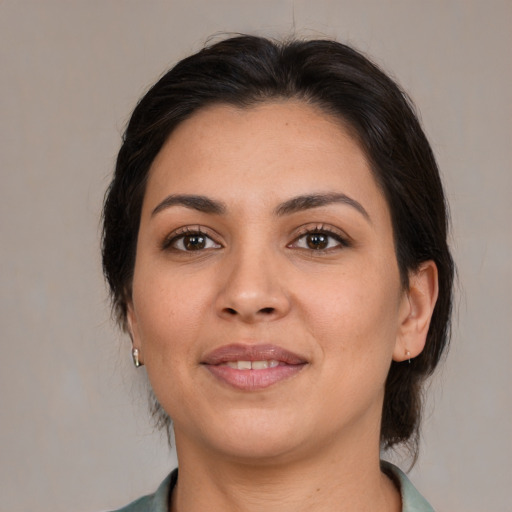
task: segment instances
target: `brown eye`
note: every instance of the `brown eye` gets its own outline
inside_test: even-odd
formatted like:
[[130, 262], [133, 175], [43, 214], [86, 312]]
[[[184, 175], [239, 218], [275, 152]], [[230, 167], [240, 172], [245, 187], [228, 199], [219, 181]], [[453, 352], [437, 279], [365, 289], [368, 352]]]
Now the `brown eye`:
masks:
[[187, 235], [183, 237], [183, 245], [186, 250], [191, 251], [204, 249], [206, 246], [206, 237], [200, 234], [190, 234], [192, 235]]
[[309, 248], [315, 250], [322, 250], [327, 248], [329, 243], [329, 238], [326, 234], [320, 233], [311, 233], [306, 235], [306, 243]]
[[190, 231], [175, 236], [171, 238], [164, 244], [163, 248], [166, 249], [187, 252], [200, 251], [212, 249], [217, 249], [221, 248], [221, 245], [217, 243], [209, 236], [199, 231]]
[[290, 248], [306, 249], [312, 251], [325, 252], [333, 250], [345, 248], [350, 246], [349, 242], [339, 234], [327, 229], [321, 229], [317, 228], [303, 234], [294, 240], [289, 246]]

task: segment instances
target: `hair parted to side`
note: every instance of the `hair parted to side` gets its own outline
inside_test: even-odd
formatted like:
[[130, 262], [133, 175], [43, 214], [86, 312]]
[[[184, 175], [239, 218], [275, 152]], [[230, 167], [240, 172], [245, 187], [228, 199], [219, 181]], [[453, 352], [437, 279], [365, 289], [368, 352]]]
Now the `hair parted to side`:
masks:
[[127, 302], [130, 298], [142, 204], [150, 166], [169, 136], [178, 125], [200, 109], [213, 104], [226, 104], [246, 108], [265, 101], [295, 99], [316, 106], [348, 127], [368, 158], [375, 178], [384, 193], [391, 213], [397, 259], [403, 286], [407, 287], [409, 272], [416, 270], [423, 261], [433, 260], [438, 268], [439, 292], [424, 351], [409, 364], [392, 362], [386, 384], [381, 431], [381, 444], [384, 449], [406, 442], [413, 454], [417, 454], [422, 385], [437, 365], [449, 340], [454, 266], [447, 243], [448, 213], [438, 168], [431, 149], [407, 96], [386, 74], [353, 48], [330, 40], [297, 40], [278, 42], [255, 36], [237, 36], [216, 43], [181, 61], [158, 81], [138, 103], [127, 126], [117, 160], [114, 177], [107, 191], [104, 202], [102, 251], [104, 273], [110, 288], [113, 309], [122, 328], [126, 330]]

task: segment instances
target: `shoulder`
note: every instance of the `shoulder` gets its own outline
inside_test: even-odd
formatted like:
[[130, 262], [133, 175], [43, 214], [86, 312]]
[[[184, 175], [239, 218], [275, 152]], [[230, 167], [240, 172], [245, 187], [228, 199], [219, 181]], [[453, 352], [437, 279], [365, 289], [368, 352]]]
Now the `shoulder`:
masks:
[[392, 478], [400, 489], [402, 501], [402, 512], [435, 512], [432, 507], [418, 491], [406, 475], [397, 467], [390, 463], [385, 461], [381, 461], [382, 470]]
[[177, 468], [174, 471], [170, 473], [157, 489], [155, 493], [139, 498], [126, 506], [113, 512], [168, 512], [169, 508], [169, 499], [177, 479]]

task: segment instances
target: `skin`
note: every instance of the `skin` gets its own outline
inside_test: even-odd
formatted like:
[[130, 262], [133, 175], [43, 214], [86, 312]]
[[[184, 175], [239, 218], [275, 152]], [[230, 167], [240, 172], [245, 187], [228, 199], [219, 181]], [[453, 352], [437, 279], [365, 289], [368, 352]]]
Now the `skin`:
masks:
[[[366, 156], [342, 124], [309, 105], [292, 101], [266, 103], [244, 110], [220, 104], [200, 111], [177, 127], [152, 164], [142, 211], [128, 321], [133, 340], [159, 402], [173, 419], [180, 475], [171, 510], [317, 510], [401, 510], [399, 492], [379, 470], [379, 434], [385, 380], [392, 360], [402, 361], [421, 353], [437, 294], [437, 272], [431, 261], [410, 275], [410, 289], [402, 290], [393, 242], [393, 231], [388, 206], [372, 175]], [[256, 390], [238, 390], [210, 373], [202, 362], [211, 351], [231, 343], [247, 345], [273, 344], [300, 356], [306, 363], [299, 372], [268, 387]], [[350, 199], [276, 215], [277, 208], [295, 197], [310, 194], [342, 194]], [[179, 195], [200, 195], [223, 204], [223, 213], [199, 211], [189, 205], [164, 203], [167, 197]], [[186, 250], [195, 239], [183, 235], [184, 228], [196, 233], [199, 227], [206, 245], [198, 250]], [[321, 234], [328, 247], [310, 249], [311, 237], [306, 231]]]

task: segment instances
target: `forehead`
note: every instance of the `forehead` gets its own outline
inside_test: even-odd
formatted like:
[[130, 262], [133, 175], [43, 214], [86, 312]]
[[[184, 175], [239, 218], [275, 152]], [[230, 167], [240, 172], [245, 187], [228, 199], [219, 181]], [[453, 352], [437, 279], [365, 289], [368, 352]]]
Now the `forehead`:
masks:
[[335, 191], [356, 196], [358, 201], [370, 203], [383, 203], [383, 197], [374, 179], [367, 159], [359, 144], [342, 122], [317, 107], [298, 101], [286, 100], [269, 102], [246, 108], [241, 108], [220, 104], [201, 109], [175, 129], [152, 164], [145, 201], [152, 203], [170, 193], [192, 193], [216, 196], [228, 202], [249, 204], [254, 201], [279, 202], [291, 196], [312, 192], [326, 192]]

